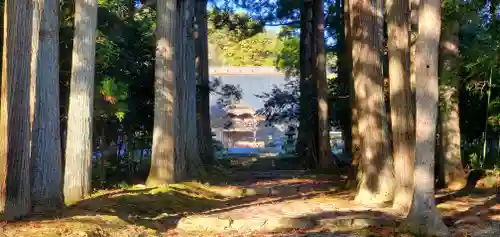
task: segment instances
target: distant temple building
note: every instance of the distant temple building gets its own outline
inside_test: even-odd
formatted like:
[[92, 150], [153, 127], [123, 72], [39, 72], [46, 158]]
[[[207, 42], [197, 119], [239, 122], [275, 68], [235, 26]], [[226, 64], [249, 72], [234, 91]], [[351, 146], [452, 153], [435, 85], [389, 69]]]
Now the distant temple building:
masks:
[[216, 106], [212, 106], [211, 117], [212, 130], [215, 135], [215, 138], [221, 142], [224, 147], [247, 148], [260, 148], [264, 147], [271, 142], [284, 136], [284, 133], [274, 126], [266, 126], [265, 117], [257, 114], [253, 108], [243, 103], [238, 103], [229, 106], [226, 108], [221, 108]]
[[216, 77], [224, 84], [229, 84], [239, 86], [242, 90], [242, 97], [239, 103], [224, 107], [217, 104], [218, 95], [215, 93], [210, 94], [210, 108], [212, 131], [215, 135], [215, 139], [219, 141], [226, 147], [262, 147], [281, 139], [286, 141], [286, 131], [287, 125], [266, 126], [266, 122], [264, 116], [257, 115], [256, 111], [264, 107], [264, 102], [255, 95], [271, 92], [275, 86], [282, 88], [286, 81], [286, 75], [272, 66], [259, 67], [247, 66], [243, 67], [223, 66], [216, 67], [212, 65], [209, 69], [211, 78]]
[[259, 139], [257, 141], [257, 131], [260, 123], [266, 119], [263, 117], [255, 114], [255, 110], [249, 106], [241, 104], [234, 104], [227, 107], [227, 112], [226, 121], [224, 125], [223, 134], [223, 140], [227, 142], [228, 146], [233, 147], [264, 147], [264, 142]]

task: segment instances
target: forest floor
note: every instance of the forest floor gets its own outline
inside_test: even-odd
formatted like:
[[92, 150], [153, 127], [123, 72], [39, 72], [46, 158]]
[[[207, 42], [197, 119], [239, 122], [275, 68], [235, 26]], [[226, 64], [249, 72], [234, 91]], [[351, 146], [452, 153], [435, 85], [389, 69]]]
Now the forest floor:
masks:
[[[189, 182], [151, 189], [140, 185], [124, 189], [100, 191], [89, 198], [53, 214], [36, 215], [22, 221], [0, 224], [0, 236], [31, 237], [54, 237], [58, 236], [79, 237], [211, 236], [388, 236], [414, 236], [397, 231], [402, 219], [391, 209], [356, 205], [353, 201], [354, 191], [343, 189], [344, 177], [338, 176], [313, 174], [300, 171], [269, 171], [267, 172], [236, 172], [229, 176], [218, 175], [218, 181], [209, 183]], [[465, 193], [453, 190], [441, 190], [437, 195], [438, 207], [441, 211], [445, 221], [452, 231], [452, 236], [462, 237], [469, 236], [500, 236], [500, 208], [498, 192], [495, 188], [481, 187], [481, 182], [473, 191]]]

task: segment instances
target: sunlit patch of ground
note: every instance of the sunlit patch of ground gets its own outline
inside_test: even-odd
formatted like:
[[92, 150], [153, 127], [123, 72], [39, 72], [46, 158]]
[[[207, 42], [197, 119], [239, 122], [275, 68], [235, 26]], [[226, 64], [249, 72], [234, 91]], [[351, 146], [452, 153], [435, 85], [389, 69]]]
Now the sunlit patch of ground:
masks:
[[[338, 237], [371, 236], [394, 236], [409, 237], [413, 235], [398, 232], [397, 227], [379, 226], [360, 227], [345, 225], [341, 222], [335, 222], [335, 218], [362, 215], [375, 215], [377, 219], [390, 219], [391, 209], [361, 207], [352, 201], [356, 192], [352, 190], [344, 190], [336, 186], [343, 182], [334, 176], [305, 177], [283, 177], [264, 180], [260, 179], [245, 180], [244, 184], [222, 185], [210, 185], [197, 182], [189, 182], [151, 189], [143, 186], [138, 186], [122, 189], [99, 191], [90, 197], [63, 210], [56, 216], [35, 216], [28, 220], [11, 223], [0, 223], [0, 236], [31, 237], [56, 237], [60, 236], [79, 237], [129, 237], [166, 236], [271, 236], [277, 237], [334, 236]], [[453, 232], [453, 236], [477, 236], [472, 234], [485, 230], [497, 231], [500, 220], [500, 209], [495, 189], [491, 187], [477, 188], [467, 193], [457, 194], [456, 190], [445, 190], [437, 196], [441, 201], [438, 207]], [[266, 216], [282, 217], [282, 212], [288, 215], [304, 216], [318, 220], [317, 225], [301, 229], [295, 228], [272, 232], [244, 232], [232, 231], [187, 233], [179, 230], [179, 221], [186, 217], [201, 215], [226, 215], [237, 214], [231, 224], [245, 223], [247, 217], [257, 216], [262, 219]], [[482, 236], [500, 236], [495, 234]]]

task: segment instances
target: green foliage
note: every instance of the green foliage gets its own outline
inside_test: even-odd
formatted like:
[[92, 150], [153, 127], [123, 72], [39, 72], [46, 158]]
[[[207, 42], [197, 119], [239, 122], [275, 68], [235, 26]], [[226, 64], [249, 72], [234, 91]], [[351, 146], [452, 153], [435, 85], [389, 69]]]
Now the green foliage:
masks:
[[210, 64], [213, 65], [239, 66], [273, 66], [277, 54], [283, 43], [274, 35], [263, 31], [263, 25], [259, 22], [254, 20], [247, 15], [242, 13], [235, 13], [215, 9], [209, 12], [208, 24], [209, 49], [211, 57]]
[[247, 39], [242, 40], [237, 42], [233, 42], [226, 46], [221, 49], [224, 58], [223, 65], [240, 66], [274, 66], [275, 56], [277, 52], [277, 49], [281, 48], [280, 45], [281, 42], [274, 36], [263, 33], [260, 33]]
[[295, 36], [286, 36], [282, 38], [283, 44], [278, 55], [276, 65], [279, 70], [286, 72], [288, 76], [298, 77], [300, 72], [299, 71], [299, 66], [300, 60], [299, 62], [300, 46], [300, 38]]

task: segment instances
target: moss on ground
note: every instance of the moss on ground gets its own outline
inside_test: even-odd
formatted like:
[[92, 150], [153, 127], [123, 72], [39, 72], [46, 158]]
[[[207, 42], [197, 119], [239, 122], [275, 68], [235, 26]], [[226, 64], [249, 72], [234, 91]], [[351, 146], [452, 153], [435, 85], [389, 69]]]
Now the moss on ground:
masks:
[[[135, 186], [124, 189], [110, 190], [99, 190], [90, 197], [72, 205], [63, 210], [56, 216], [33, 217], [27, 220], [0, 225], [0, 237], [6, 236], [27, 237], [57, 237], [61, 236], [78, 237], [99, 237], [158, 236], [158, 233], [174, 228], [177, 220], [184, 214], [199, 212], [223, 206], [229, 197], [222, 195], [220, 191], [229, 187], [221, 187], [205, 185], [197, 182], [185, 182], [187, 183], [176, 184], [155, 188], [146, 188], [142, 186]], [[229, 188], [237, 190], [235, 186]]]

